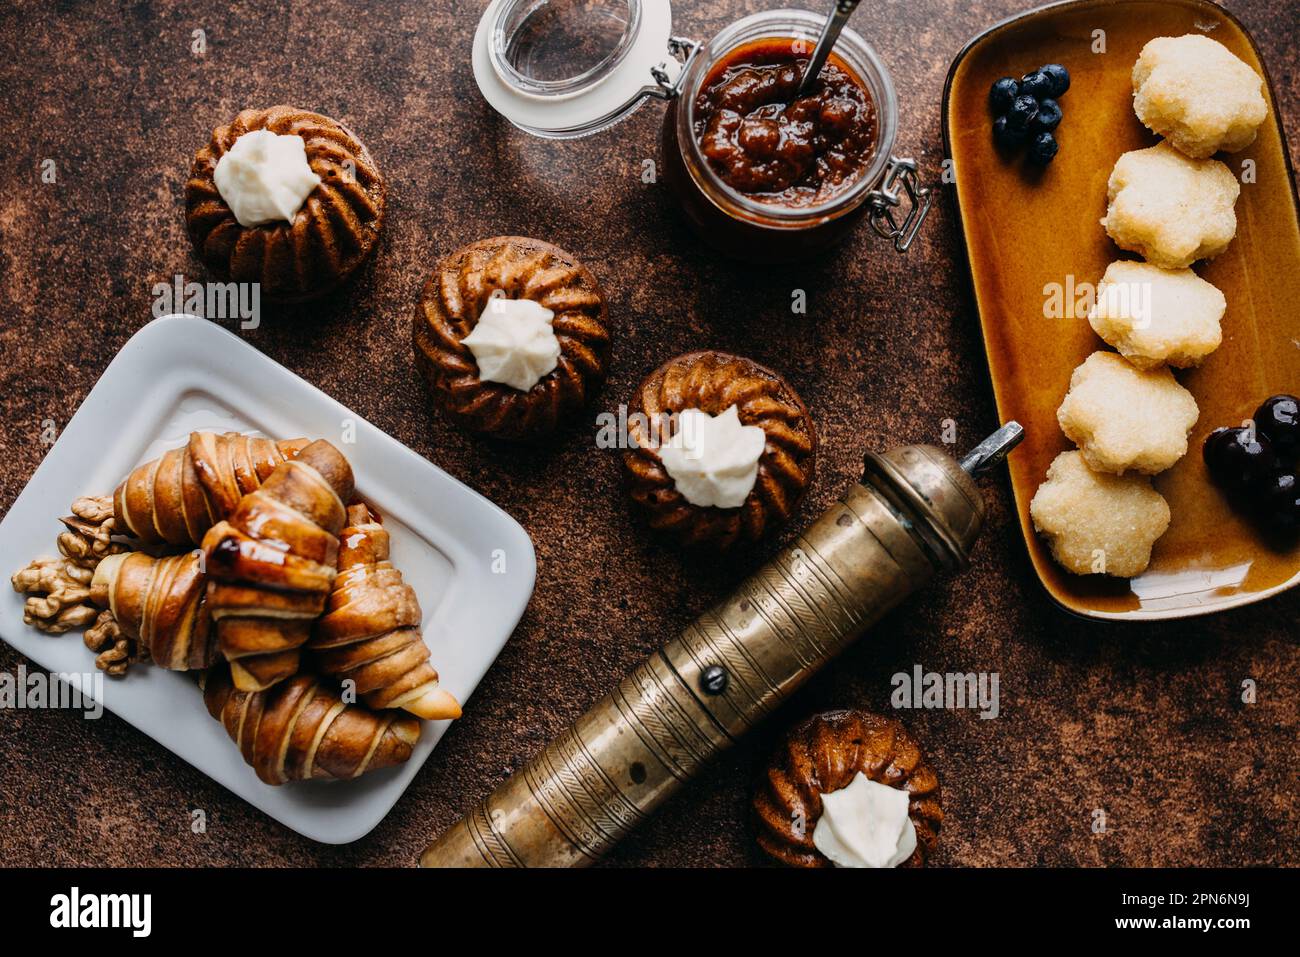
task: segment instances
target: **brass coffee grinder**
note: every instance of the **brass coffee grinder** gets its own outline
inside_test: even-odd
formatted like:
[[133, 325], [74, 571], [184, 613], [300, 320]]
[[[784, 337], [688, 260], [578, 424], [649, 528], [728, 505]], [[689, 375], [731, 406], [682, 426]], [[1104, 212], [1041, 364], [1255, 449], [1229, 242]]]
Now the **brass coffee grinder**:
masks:
[[942, 571], [963, 568], [984, 520], [984, 504], [974, 478], [999, 463], [1024, 435], [1020, 424], [1010, 421], [958, 462], [934, 446], [910, 445], [866, 457], [864, 476], [796, 541], [629, 674], [619, 685], [422, 853], [421, 866], [563, 867], [593, 864], [713, 756], [737, 740], [894, 606]]

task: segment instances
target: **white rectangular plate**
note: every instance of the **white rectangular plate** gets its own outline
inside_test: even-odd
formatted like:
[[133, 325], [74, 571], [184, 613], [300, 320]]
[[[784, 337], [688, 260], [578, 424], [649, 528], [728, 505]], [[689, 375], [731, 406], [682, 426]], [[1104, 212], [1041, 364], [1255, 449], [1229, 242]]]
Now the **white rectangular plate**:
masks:
[[[78, 495], [109, 494], [134, 466], [183, 443], [191, 430], [257, 431], [276, 438], [309, 437], [333, 441], [353, 464], [358, 493], [377, 508], [392, 536], [392, 560], [418, 594], [424, 614], [424, 634], [443, 685], [464, 704], [507, 641], [532, 594], [536, 568], [533, 546], [525, 530], [496, 506], [226, 330], [204, 319], [169, 315], [148, 324], [131, 339], [111, 363], [0, 524], [0, 568], [7, 576], [39, 555], [54, 554], [60, 519]], [[122, 678], [103, 680], [102, 704], [107, 708], [278, 821], [318, 842], [346, 843], [364, 836], [387, 814], [428, 757], [449, 722], [425, 722], [421, 740], [408, 763], [348, 782], [306, 782], [274, 787], [260, 783], [220, 724], [207, 714], [193, 676], [142, 665]], [[22, 623], [23, 596], [6, 588], [0, 612], [0, 637], [45, 670], [75, 674], [94, 672], [93, 658], [76, 633], [49, 637]]]

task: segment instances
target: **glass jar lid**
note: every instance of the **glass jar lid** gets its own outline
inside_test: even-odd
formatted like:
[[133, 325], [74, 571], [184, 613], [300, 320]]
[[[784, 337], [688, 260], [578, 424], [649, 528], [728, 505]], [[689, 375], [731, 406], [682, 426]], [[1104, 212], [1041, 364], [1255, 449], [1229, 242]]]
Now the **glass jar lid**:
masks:
[[474, 43], [472, 61], [475, 78], [487, 102], [512, 123], [530, 133], [547, 138], [571, 138], [589, 135], [611, 126], [629, 115], [649, 96], [670, 97], [681, 74], [684, 41], [672, 39], [670, 0], [492, 0], [480, 21]]

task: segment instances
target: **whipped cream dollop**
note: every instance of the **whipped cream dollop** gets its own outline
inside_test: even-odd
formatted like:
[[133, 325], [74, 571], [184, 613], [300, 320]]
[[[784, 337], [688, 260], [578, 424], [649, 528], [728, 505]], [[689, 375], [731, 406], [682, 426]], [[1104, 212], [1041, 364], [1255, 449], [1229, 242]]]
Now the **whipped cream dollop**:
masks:
[[761, 427], [741, 425], [736, 405], [732, 405], [717, 417], [695, 408], [683, 410], [678, 416], [677, 428], [671, 440], [659, 449], [660, 459], [679, 493], [691, 504], [702, 507], [737, 508], [744, 503], [756, 481], [759, 461], [766, 445], [766, 435]]
[[240, 225], [250, 227], [281, 220], [292, 222], [308, 196], [321, 181], [308, 164], [303, 137], [295, 135], [282, 135], [263, 129], [248, 132], [238, 137], [229, 149], [219, 160], [214, 171], [214, 182], [221, 197], [231, 209]]
[[859, 771], [847, 787], [821, 795], [823, 810], [814, 829], [813, 840], [815, 847], [837, 867], [879, 868], [896, 866], [909, 858], [915, 850], [917, 841], [915, 828], [908, 814], [909, 792], [872, 780]]
[[471, 333], [462, 340], [472, 353], [478, 366], [480, 380], [500, 383], [521, 391], [528, 391], [557, 366], [561, 348], [552, 326], [553, 311], [532, 300], [492, 297], [488, 302]]

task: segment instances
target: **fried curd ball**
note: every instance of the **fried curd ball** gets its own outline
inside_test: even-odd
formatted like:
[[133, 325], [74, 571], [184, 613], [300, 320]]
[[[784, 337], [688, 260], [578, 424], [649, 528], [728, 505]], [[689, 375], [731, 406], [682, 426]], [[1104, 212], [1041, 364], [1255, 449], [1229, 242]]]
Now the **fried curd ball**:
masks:
[[1049, 467], [1046, 478], [1030, 503], [1030, 514], [1036, 530], [1045, 538], [1055, 560], [1065, 569], [1076, 574], [1100, 574], [1128, 578], [1144, 572], [1150, 561], [1153, 544], [1167, 530], [1171, 512], [1164, 498], [1152, 488], [1150, 479], [1136, 474], [1118, 476], [1091, 471], [1078, 451], [1070, 451], [1059, 454]]
[[1193, 367], [1218, 348], [1222, 340], [1221, 321], [1226, 309], [1226, 301], [1222, 292], [1188, 268], [1169, 270], [1141, 262], [1122, 260], [1110, 264], [1096, 289], [1096, 303], [1087, 317], [1094, 331], [1138, 368], [1149, 369], [1165, 364], [1181, 368]]
[[1154, 265], [1171, 269], [1184, 268], [1201, 259], [1211, 258], [1223, 252], [1236, 234], [1235, 204], [1241, 187], [1228, 167], [1216, 160], [1191, 160], [1164, 141], [1154, 147], [1127, 152], [1119, 158], [1108, 181], [1108, 213], [1101, 221], [1108, 235], [1119, 247], [1137, 253]]
[[1191, 34], [1178, 37], [1157, 37], [1146, 44], [1133, 68], [1134, 110], [1142, 123], [1191, 158], [1204, 159], [1220, 151], [1236, 152], [1250, 145], [1268, 112], [1261, 76], [1217, 41], [1201, 35]]
[[1137, 369], [1117, 353], [1098, 351], [1073, 371], [1068, 392], [1056, 415], [1065, 435], [1077, 444], [1090, 469], [1117, 474], [1132, 470], [1152, 475], [1167, 469], [1187, 453], [1187, 438], [1200, 413], [1192, 395], [1176, 381], [1167, 366], [1149, 370]]

